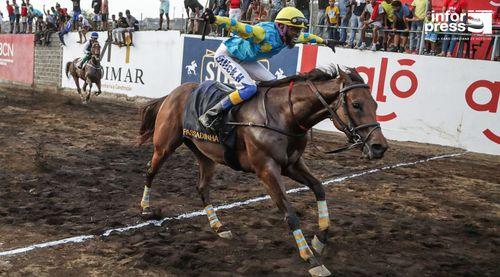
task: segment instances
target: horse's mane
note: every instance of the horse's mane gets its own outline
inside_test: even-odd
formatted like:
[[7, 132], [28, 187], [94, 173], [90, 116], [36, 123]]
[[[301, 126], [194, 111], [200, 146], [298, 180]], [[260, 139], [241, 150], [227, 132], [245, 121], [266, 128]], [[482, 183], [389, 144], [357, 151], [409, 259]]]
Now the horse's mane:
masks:
[[261, 87], [276, 87], [281, 86], [285, 84], [288, 85], [292, 81], [322, 81], [326, 81], [330, 80], [335, 79], [339, 76], [338, 70], [340, 70], [350, 77], [353, 82], [358, 83], [365, 83], [361, 76], [357, 73], [355, 69], [353, 68], [344, 67], [344, 69], [339, 68], [336, 64], [332, 64], [322, 68], [316, 68], [306, 73], [301, 73], [284, 78], [270, 81], [263, 81], [257, 84]]

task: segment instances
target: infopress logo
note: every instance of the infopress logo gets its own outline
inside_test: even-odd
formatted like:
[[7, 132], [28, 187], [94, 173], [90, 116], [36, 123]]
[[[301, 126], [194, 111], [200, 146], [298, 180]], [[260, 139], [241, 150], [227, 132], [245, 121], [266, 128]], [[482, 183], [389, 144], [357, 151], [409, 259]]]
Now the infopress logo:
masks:
[[444, 13], [432, 12], [430, 21], [425, 23], [425, 32], [468, 32], [476, 34], [492, 34], [493, 12], [488, 10], [482, 10], [474, 11], [474, 10], [467, 13], [457, 13], [448, 11]]

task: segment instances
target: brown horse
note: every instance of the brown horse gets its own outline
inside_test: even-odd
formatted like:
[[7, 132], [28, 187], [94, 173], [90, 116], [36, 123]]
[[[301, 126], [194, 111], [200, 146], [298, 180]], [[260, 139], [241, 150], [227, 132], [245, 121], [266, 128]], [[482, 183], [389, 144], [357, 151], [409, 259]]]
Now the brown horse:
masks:
[[[266, 187], [268, 193], [283, 214], [296, 240], [301, 257], [313, 267], [308, 271], [314, 276], [329, 276], [329, 272], [314, 255], [302, 233], [297, 215], [287, 198], [281, 176], [286, 176], [309, 187], [313, 192], [318, 203], [319, 232], [312, 241], [312, 247], [318, 254], [322, 253], [327, 242], [330, 223], [324, 189], [320, 181], [311, 174], [302, 157], [307, 143], [307, 131], [322, 120], [330, 118], [335, 126], [346, 134], [349, 140], [362, 150], [363, 155], [368, 158], [381, 158], [388, 147], [387, 142], [376, 120], [376, 103], [371, 96], [369, 88], [354, 70], [345, 71], [331, 67], [328, 71], [316, 69], [306, 74], [293, 76], [280, 80], [260, 83], [258, 94], [243, 105], [236, 115], [236, 120], [242, 124], [236, 128], [237, 143], [236, 148], [237, 157], [244, 171], [255, 173]], [[184, 142], [194, 154], [199, 164], [199, 177], [197, 188], [206, 211], [212, 229], [221, 237], [230, 238], [232, 233], [223, 227], [210, 203], [209, 194], [209, 184], [214, 174], [215, 164], [224, 164], [224, 151], [221, 145], [199, 140], [183, 138], [183, 117], [184, 107], [191, 92], [197, 88], [198, 84], [187, 83], [178, 87], [169, 95], [153, 101], [142, 109], [142, 124], [140, 132], [140, 145], [152, 137], [154, 145], [154, 153], [149, 166], [141, 207], [145, 215], [151, 214], [150, 191], [152, 180], [165, 160]]]
[[[84, 68], [80, 69], [77, 67], [82, 59], [78, 58], [71, 62], [67, 62], [66, 67], [66, 75], [69, 79], [69, 73], [72, 76], [77, 87], [77, 91], [81, 97], [84, 104], [87, 104], [90, 100], [92, 85], [93, 82], [97, 85], [98, 91], [94, 94], [98, 95], [101, 94], [101, 80], [103, 75], [102, 68], [100, 64], [100, 46], [98, 43], [94, 43], [91, 48], [91, 58], [86, 64]], [[80, 79], [84, 80], [83, 91], [86, 92], [87, 85], [89, 85], [89, 91], [85, 97], [82, 95], [79, 83]]]

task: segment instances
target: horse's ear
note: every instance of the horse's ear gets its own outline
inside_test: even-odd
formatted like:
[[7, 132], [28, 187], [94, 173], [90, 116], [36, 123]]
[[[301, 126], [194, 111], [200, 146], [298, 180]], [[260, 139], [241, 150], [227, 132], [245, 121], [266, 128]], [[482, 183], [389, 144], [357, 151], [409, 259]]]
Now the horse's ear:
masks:
[[352, 79], [350, 78], [349, 74], [345, 72], [345, 71], [341, 69], [341, 67], [337, 65], [337, 71], [339, 75], [339, 78], [343, 79], [344, 81], [348, 83], [352, 83]]

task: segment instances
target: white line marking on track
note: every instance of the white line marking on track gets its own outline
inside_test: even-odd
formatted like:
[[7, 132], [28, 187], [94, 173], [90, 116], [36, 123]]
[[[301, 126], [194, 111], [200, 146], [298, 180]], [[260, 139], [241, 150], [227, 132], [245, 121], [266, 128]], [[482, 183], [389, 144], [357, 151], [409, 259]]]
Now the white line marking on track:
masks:
[[[198, 210], [200, 211], [195, 211], [184, 213], [174, 217], [167, 217], [161, 220], [149, 220], [136, 225], [110, 229], [106, 230], [102, 235], [83, 235], [31, 245], [26, 247], [18, 248], [2, 252], [0, 252], [0, 256], [9, 256], [29, 252], [37, 249], [72, 243], [82, 243], [88, 240], [98, 237], [108, 237], [112, 232], [121, 233], [131, 230], [139, 229], [149, 225], [161, 226], [165, 222], [173, 220], [188, 219], [200, 216], [205, 215], [205, 210]], [[448, 154], [436, 156], [412, 162], [405, 162], [373, 169], [362, 172], [335, 178], [324, 181], [321, 183], [325, 186], [336, 183], [340, 183], [346, 180], [355, 178], [366, 175], [377, 173], [383, 171], [401, 167], [405, 167], [440, 159], [450, 158], [463, 155], [468, 152], [464, 152], [460, 153]], [[269, 195], [262, 196], [253, 198], [243, 201], [218, 206], [213, 209], [217, 210], [227, 210], [260, 202], [270, 199]], [[308, 187], [303, 186], [298, 188], [287, 190], [288, 194], [296, 193], [309, 190]]]

